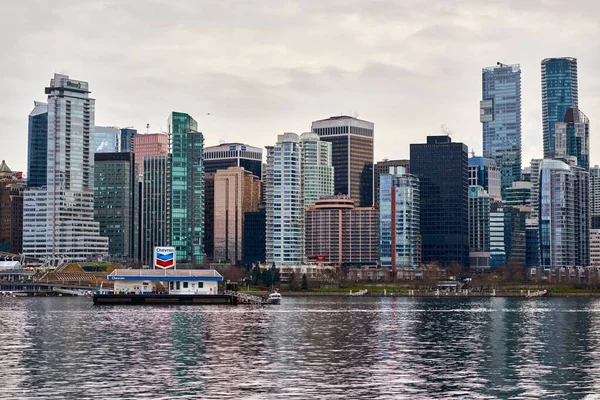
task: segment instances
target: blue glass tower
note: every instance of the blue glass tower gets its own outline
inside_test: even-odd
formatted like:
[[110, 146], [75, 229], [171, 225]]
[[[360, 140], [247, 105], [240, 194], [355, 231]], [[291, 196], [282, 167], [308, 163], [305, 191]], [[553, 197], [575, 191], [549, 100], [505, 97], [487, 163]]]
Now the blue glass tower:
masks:
[[551, 58], [542, 60], [541, 65], [542, 89], [543, 132], [544, 158], [551, 158], [556, 156], [555, 128], [557, 123], [565, 121], [566, 113], [569, 108], [578, 108], [578, 91], [577, 68], [577, 59], [573, 58]]
[[28, 141], [28, 168], [27, 175], [29, 187], [39, 187], [46, 186], [47, 180], [47, 161], [48, 127], [48, 107], [46, 103], [39, 102], [35, 102], [33, 111], [29, 114]]
[[133, 152], [133, 137], [137, 134], [137, 130], [132, 128], [122, 128], [120, 131], [121, 138], [120, 145], [120, 151], [123, 152]]
[[501, 171], [501, 188], [503, 195], [506, 188], [511, 187], [512, 182], [520, 180], [521, 168], [521, 73], [519, 65], [506, 65], [498, 62], [498, 66], [482, 69], [482, 97], [480, 115], [480, 119], [483, 124], [483, 156], [495, 160]]

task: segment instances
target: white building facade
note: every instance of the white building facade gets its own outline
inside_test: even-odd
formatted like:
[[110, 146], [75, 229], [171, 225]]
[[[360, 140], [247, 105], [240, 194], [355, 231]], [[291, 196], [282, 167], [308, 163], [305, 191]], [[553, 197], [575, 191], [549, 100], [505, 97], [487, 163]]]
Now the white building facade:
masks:
[[303, 189], [302, 158], [300, 139], [296, 133], [286, 133], [278, 136], [278, 140], [275, 146], [267, 146], [267, 165], [265, 179], [266, 216], [266, 261], [268, 265], [297, 265], [305, 262], [304, 190]]
[[102, 257], [108, 254], [108, 238], [99, 236], [99, 223], [94, 221], [94, 157], [93, 140], [95, 99], [90, 99], [87, 82], [73, 80], [65, 75], [55, 74], [46, 92], [48, 96], [48, 125], [47, 188], [26, 191], [24, 213], [23, 253], [32, 257], [66, 261], [83, 261]]
[[332, 165], [332, 144], [328, 142], [320, 140], [318, 135], [314, 133], [305, 133], [300, 136], [302, 152], [302, 165], [304, 184], [304, 207], [314, 205], [317, 200], [324, 196], [330, 196], [334, 195], [334, 169]]

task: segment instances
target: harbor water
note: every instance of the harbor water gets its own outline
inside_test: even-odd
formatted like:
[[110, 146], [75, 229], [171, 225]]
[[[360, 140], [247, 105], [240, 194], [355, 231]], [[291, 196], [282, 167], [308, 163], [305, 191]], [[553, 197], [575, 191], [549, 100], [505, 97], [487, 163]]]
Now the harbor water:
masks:
[[600, 392], [600, 300], [584, 298], [438, 298], [286, 297], [285, 292], [280, 306], [93, 306], [90, 298], [0, 298], [0, 398], [97, 399], [146, 398], [329, 399], [534, 398], [592, 398]]

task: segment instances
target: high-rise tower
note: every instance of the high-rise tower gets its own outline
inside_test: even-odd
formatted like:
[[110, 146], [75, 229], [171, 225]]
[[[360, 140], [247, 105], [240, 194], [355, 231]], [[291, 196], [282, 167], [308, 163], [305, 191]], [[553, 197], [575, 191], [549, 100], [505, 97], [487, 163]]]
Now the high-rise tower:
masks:
[[347, 116], [337, 116], [326, 119], [312, 122], [312, 131], [318, 134], [322, 140], [332, 143], [332, 164], [334, 168], [335, 194], [347, 194], [358, 204], [363, 207], [374, 205], [373, 179], [374, 149], [374, 123]]
[[480, 120], [483, 124], [483, 156], [495, 160], [501, 171], [501, 185], [502, 193], [516, 181], [520, 180], [521, 168], [521, 71], [519, 65], [507, 65], [499, 63], [494, 67], [484, 68], [482, 72], [482, 95]]
[[548, 58], [541, 61], [542, 110], [543, 132], [544, 158], [551, 158], [556, 156], [555, 131], [556, 122], [564, 122], [567, 110], [570, 108], [578, 108], [578, 93], [577, 58]]
[[55, 74], [46, 90], [48, 97], [47, 189], [31, 189], [24, 192], [24, 217], [23, 250], [24, 254], [39, 258], [46, 257], [57, 261], [62, 260], [82, 261], [101, 256], [108, 254], [108, 238], [99, 236], [99, 223], [94, 221], [94, 184], [93, 137], [95, 100], [89, 97], [88, 82], [71, 80], [67, 75]]
[[39, 187], [46, 186], [47, 178], [48, 126], [48, 104], [35, 101], [34, 108], [29, 115], [28, 140], [28, 165], [27, 178], [29, 187]]
[[203, 159], [204, 141], [203, 134], [197, 131], [197, 122], [188, 114], [173, 111], [168, 120], [169, 131], [171, 146], [171, 186], [171, 245], [176, 248], [178, 262], [194, 264], [200, 264], [204, 262], [205, 255], [203, 249], [204, 221], [204, 172]]
[[300, 140], [302, 149], [302, 167], [304, 183], [304, 207], [312, 205], [323, 196], [332, 196], [334, 193], [334, 169], [332, 165], [331, 149], [332, 147], [331, 143], [320, 139], [318, 135], [314, 133], [305, 133], [300, 136]]

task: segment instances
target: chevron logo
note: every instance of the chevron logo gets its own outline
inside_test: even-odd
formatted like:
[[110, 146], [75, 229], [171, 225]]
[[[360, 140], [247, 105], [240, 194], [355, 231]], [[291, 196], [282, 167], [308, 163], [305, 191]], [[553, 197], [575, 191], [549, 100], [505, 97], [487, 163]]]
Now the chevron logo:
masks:
[[155, 247], [154, 266], [160, 268], [166, 269], [175, 267], [175, 247]]

